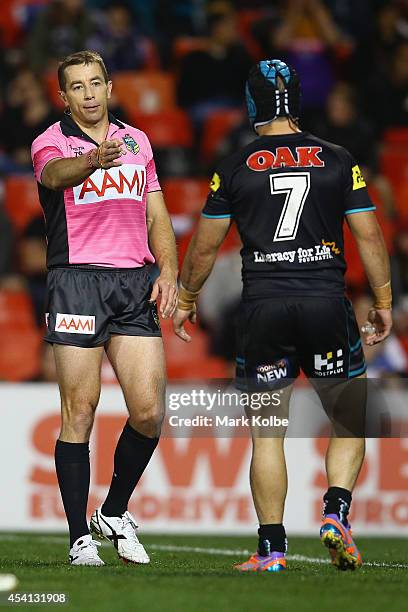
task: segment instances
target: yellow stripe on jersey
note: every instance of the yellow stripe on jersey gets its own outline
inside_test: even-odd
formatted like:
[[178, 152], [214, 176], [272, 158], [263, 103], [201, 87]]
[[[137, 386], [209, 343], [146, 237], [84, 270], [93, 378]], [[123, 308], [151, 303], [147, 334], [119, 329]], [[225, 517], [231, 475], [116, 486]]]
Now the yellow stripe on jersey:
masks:
[[361, 188], [366, 187], [366, 184], [362, 175], [360, 169], [358, 165], [356, 165], [352, 167], [353, 189], [354, 190], [360, 189]]

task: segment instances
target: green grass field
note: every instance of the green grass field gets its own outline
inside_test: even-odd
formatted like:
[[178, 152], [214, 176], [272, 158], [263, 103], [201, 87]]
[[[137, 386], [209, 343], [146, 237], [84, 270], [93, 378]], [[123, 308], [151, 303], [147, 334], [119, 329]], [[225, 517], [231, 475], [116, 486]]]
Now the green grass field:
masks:
[[[408, 610], [408, 553], [406, 540], [363, 538], [357, 540], [363, 553], [365, 566], [356, 572], [339, 572], [326, 563], [327, 554], [318, 539], [294, 538], [290, 540], [288, 571], [283, 573], [239, 574], [231, 568], [233, 564], [245, 558], [244, 551], [253, 550], [256, 538], [208, 536], [145, 536], [141, 538], [153, 561], [147, 566], [124, 565], [109, 544], [101, 546], [100, 553], [107, 566], [100, 568], [70, 567], [67, 562], [67, 539], [60, 535], [29, 535], [0, 533], [0, 573], [14, 573], [20, 582], [16, 592], [65, 592], [69, 598], [68, 607], [75, 610], [100, 612], [118, 610], [155, 612], [168, 610], [172, 612], [274, 610], [284, 611], [311, 610], [377, 611], [386, 612]], [[49, 609], [55, 605], [14, 605], [20, 609]], [[6, 598], [3, 592], [2, 597], [3, 605]]]

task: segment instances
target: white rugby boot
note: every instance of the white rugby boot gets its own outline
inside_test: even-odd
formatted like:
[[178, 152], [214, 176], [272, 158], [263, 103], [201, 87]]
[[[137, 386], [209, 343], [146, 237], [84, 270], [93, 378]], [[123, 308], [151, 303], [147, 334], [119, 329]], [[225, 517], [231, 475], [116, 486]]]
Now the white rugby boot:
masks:
[[89, 534], [79, 537], [74, 543], [69, 553], [69, 560], [71, 565], [103, 566], [105, 564], [99, 556], [97, 548], [101, 544], [93, 540], [91, 535]]
[[139, 541], [136, 532], [138, 527], [131, 514], [127, 511], [120, 517], [108, 517], [102, 514], [101, 508], [95, 510], [91, 518], [90, 527], [92, 532], [101, 539], [107, 539], [113, 544], [117, 551], [118, 555], [125, 563], [148, 564], [150, 559], [143, 546]]

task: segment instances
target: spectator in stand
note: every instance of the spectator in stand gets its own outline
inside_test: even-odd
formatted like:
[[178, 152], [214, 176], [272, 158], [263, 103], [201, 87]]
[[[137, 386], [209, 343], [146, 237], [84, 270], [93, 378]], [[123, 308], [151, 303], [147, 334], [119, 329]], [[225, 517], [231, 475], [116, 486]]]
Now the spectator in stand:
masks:
[[408, 37], [408, 24], [407, 20], [404, 16], [402, 3], [399, 1], [391, 1], [385, 3], [378, 11], [374, 19], [366, 23], [372, 27], [367, 30], [366, 35], [356, 38], [357, 46], [351, 66], [352, 75], [356, 84], [361, 84], [361, 76], [367, 74], [367, 70], [375, 73], [387, 71], [389, 67], [391, 59], [396, 48], [400, 43], [406, 41]]
[[320, 137], [324, 139], [346, 148], [358, 160], [365, 180], [375, 188], [381, 201], [382, 209], [387, 217], [393, 218], [395, 213], [393, 196], [391, 187], [387, 179], [379, 173], [378, 162], [378, 148], [373, 127], [369, 121], [360, 114], [358, 101], [353, 87], [345, 82], [338, 82], [329, 94], [326, 109], [326, 115], [321, 117], [314, 125], [313, 132]]
[[2, 286], [3, 282], [12, 272], [13, 251], [14, 245], [14, 236], [11, 223], [6, 213], [0, 204], [0, 234], [1, 238], [0, 243], [0, 287]]
[[131, 70], [136, 70], [142, 67], [146, 59], [143, 44], [143, 39], [135, 25], [133, 15], [129, 5], [125, 2], [118, 1], [109, 5], [106, 10], [101, 15], [99, 26], [96, 31], [88, 40], [86, 44], [87, 48], [97, 51], [102, 55], [109, 73]]
[[32, 141], [52, 123], [60, 119], [60, 114], [52, 108], [46, 96], [41, 82], [30, 69], [22, 69], [10, 84], [5, 108], [1, 118], [2, 127], [0, 137], [3, 148], [11, 163], [9, 170], [19, 171], [31, 169], [31, 155], [30, 151]]
[[236, 108], [242, 106], [245, 81], [252, 61], [246, 49], [239, 41], [236, 19], [233, 12], [211, 14], [208, 21], [209, 31], [208, 50], [194, 51], [185, 56], [180, 68], [180, 76], [178, 86], [178, 98], [180, 105], [188, 110], [196, 124], [200, 124], [212, 111], [222, 108]]
[[374, 75], [370, 78], [362, 90], [362, 95], [364, 99], [365, 110], [380, 133], [391, 127], [408, 127], [408, 41], [400, 43], [396, 48], [389, 63], [383, 70], [375, 71]]
[[397, 307], [404, 302], [404, 308], [408, 311], [408, 225], [402, 225], [395, 236], [395, 248], [394, 255], [391, 259], [392, 281], [394, 298], [394, 302]]
[[34, 24], [28, 40], [28, 57], [33, 69], [39, 73], [51, 70], [60, 59], [74, 52], [84, 49], [93, 28], [89, 13], [84, 4], [83, 0], [52, 0], [49, 4], [39, 13]]
[[41, 328], [44, 326], [44, 307], [47, 269], [46, 266], [46, 252], [45, 229], [44, 220], [43, 216], [36, 217], [27, 225], [19, 242], [19, 251], [20, 269], [26, 280], [27, 284], [27, 288], [31, 298], [37, 326]]
[[210, 275], [200, 295], [199, 301], [200, 323], [209, 332], [210, 346], [210, 353], [225, 360], [231, 367], [231, 376], [233, 376], [237, 346], [236, 339], [237, 321], [242, 291], [241, 270], [242, 264], [239, 249], [232, 249], [226, 253], [222, 253], [218, 258]]
[[258, 31], [258, 40], [262, 44], [264, 57], [281, 57], [296, 69], [302, 82], [302, 112], [305, 126], [309, 125], [323, 110], [328, 95], [333, 86], [335, 79], [335, 67], [336, 53], [340, 52], [345, 58], [351, 50], [351, 41], [340, 31], [322, 0], [289, 0], [279, 3], [280, 13], [265, 23], [269, 28], [268, 36], [261, 35], [262, 25], [254, 28], [254, 32]]
[[353, 89], [350, 85], [344, 82], [338, 82], [331, 91], [328, 97], [326, 108], [326, 114], [317, 120], [313, 130], [316, 135], [324, 139], [344, 147], [351, 152], [354, 157], [359, 160], [360, 166], [367, 166], [374, 170], [377, 166], [377, 147], [374, 132], [370, 123], [359, 114], [357, 98]]

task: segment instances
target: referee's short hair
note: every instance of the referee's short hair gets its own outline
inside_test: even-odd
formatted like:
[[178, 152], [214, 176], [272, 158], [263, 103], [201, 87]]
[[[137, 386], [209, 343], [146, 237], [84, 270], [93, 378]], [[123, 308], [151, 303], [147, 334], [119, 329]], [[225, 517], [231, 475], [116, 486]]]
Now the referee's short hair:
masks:
[[106, 84], [109, 80], [108, 73], [104, 62], [100, 54], [97, 52], [89, 50], [84, 50], [66, 56], [60, 63], [58, 69], [58, 78], [60, 90], [65, 92], [66, 88], [66, 82], [65, 69], [70, 66], [83, 64], [88, 65], [92, 63], [96, 63], [100, 65]]

